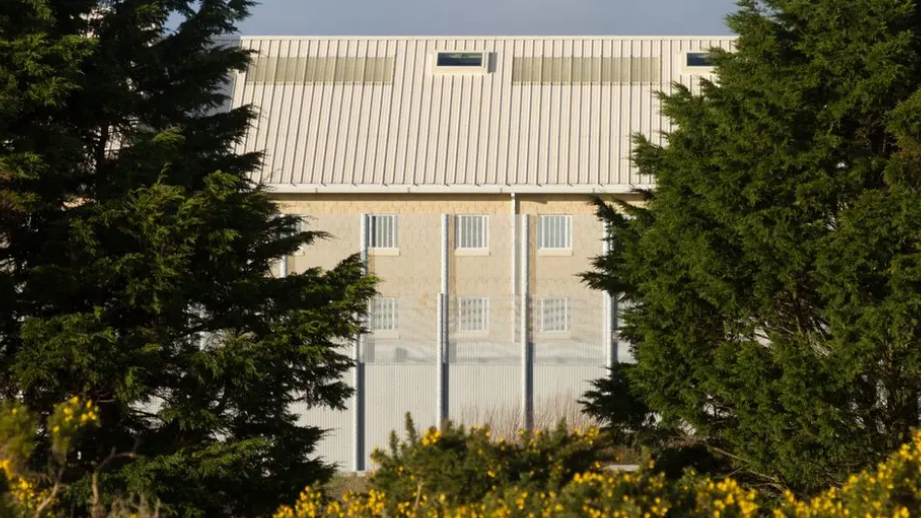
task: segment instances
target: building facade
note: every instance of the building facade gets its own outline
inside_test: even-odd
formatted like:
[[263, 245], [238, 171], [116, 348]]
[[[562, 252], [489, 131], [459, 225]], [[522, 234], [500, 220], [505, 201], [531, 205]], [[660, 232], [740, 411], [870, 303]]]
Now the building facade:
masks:
[[327, 267], [358, 252], [382, 282], [366, 318], [369, 331], [352, 345], [358, 364], [349, 378], [358, 391], [346, 412], [305, 408], [303, 418], [331, 430], [319, 453], [349, 470], [365, 470], [371, 449], [385, 445], [390, 429], [402, 430], [404, 413], [411, 412], [418, 425], [430, 426], [445, 418], [469, 422], [504, 420], [523, 425], [542, 424], [571, 412], [589, 380], [603, 376], [607, 364], [630, 360], [629, 350], [617, 340], [616, 304], [604, 294], [587, 289], [578, 277], [604, 249], [604, 230], [588, 200], [593, 196], [635, 201], [634, 189], [652, 187], [650, 179], [639, 174], [629, 160], [634, 133], [660, 140], [670, 125], [660, 114], [656, 92], [668, 92], [676, 82], [694, 89], [713, 72], [705, 56], [711, 47], [732, 49], [733, 38], [649, 37], [297, 38], [249, 37], [231, 42], [254, 51], [252, 66], [231, 80], [233, 105], [254, 105], [259, 116], [237, 150], [266, 152], [264, 163], [253, 179], [266, 185], [284, 213], [303, 215], [307, 227], [328, 232], [330, 237], [283, 260], [274, 274], [285, 275], [316, 266]]

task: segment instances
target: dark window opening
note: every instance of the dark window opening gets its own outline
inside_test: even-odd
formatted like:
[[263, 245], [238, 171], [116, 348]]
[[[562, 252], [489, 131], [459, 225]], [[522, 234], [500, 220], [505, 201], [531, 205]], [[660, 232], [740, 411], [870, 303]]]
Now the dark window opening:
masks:
[[691, 67], [712, 67], [713, 65], [708, 53], [700, 52], [695, 52], [693, 53], [688, 53], [686, 60], [686, 66]]
[[437, 66], [442, 67], [483, 67], [483, 53], [438, 53], [437, 58]]

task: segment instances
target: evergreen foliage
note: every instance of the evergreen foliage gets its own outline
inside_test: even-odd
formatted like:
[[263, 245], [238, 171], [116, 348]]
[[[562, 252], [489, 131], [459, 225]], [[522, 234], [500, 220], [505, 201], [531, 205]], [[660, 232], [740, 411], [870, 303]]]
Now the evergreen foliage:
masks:
[[78, 510], [90, 497], [90, 475], [113, 450], [134, 455], [108, 463], [99, 483], [106, 494], [124, 492], [160, 498], [166, 511], [183, 516], [253, 516], [269, 512], [281, 499], [294, 498], [305, 485], [329, 476], [332, 468], [310, 455], [323, 431], [298, 421], [293, 405], [325, 405], [341, 408], [351, 391], [339, 378], [352, 362], [338, 347], [360, 331], [359, 315], [375, 288], [356, 256], [327, 271], [316, 269], [278, 279], [268, 274], [275, 261], [324, 235], [297, 231], [297, 218], [280, 215], [274, 203], [247, 176], [259, 165], [260, 153], [234, 154], [231, 147], [243, 137], [254, 114], [249, 107], [226, 109], [227, 75], [248, 65], [247, 51], [219, 43], [250, 10], [250, 0], [8, 0], [0, 10], [0, 395], [20, 399], [45, 418], [58, 402], [77, 394], [97, 402], [101, 426], [89, 432], [65, 474], [66, 496]]
[[[744, 479], [807, 492], [843, 481], [848, 473], [871, 465], [909, 439], [918, 425], [921, 390], [921, 80], [921, 13], [915, 0], [743, 0], [728, 24], [739, 37], [732, 52], [713, 51], [718, 80], [700, 82], [699, 91], [676, 85], [661, 99], [662, 111], [676, 126], [664, 139], [637, 137], [634, 159], [641, 172], [655, 178], [656, 190], [646, 193], [643, 207], [612, 207], [599, 202], [599, 216], [613, 228], [612, 249], [583, 277], [591, 286], [616, 294], [629, 305], [622, 334], [633, 344], [637, 365], [628, 375], [631, 392], [659, 418], [655, 426], [685, 444], [699, 444]], [[595, 415], [613, 417], [601, 408]]]

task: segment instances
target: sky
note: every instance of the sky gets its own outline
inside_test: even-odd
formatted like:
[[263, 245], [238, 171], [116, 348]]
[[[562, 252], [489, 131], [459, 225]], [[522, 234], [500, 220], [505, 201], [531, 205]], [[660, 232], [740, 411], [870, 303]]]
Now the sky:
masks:
[[242, 35], [356, 35], [367, 36], [390, 35], [441, 35], [464, 36], [493, 35], [726, 35], [731, 33], [725, 25], [725, 15], [735, 10], [735, 0], [261, 0], [262, 4], [254, 8], [252, 15], [239, 26]]

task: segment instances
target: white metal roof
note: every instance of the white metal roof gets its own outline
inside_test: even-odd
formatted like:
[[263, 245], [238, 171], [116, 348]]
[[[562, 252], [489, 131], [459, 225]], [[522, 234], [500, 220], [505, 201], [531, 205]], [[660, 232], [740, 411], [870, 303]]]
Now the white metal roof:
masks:
[[[659, 114], [655, 91], [669, 91], [672, 81], [694, 86], [698, 77], [685, 67], [685, 53], [714, 47], [731, 48], [734, 37], [603, 37], [243, 37], [238, 43], [259, 53], [252, 68], [233, 77], [233, 105], [254, 104], [259, 114], [239, 151], [265, 150], [264, 166], [254, 177], [279, 192], [557, 192], [564, 193], [621, 192], [650, 185], [649, 179], [637, 174], [629, 160], [632, 133], [638, 132], [655, 137], [667, 124]], [[437, 72], [434, 64], [437, 51], [487, 52], [487, 71]]]

